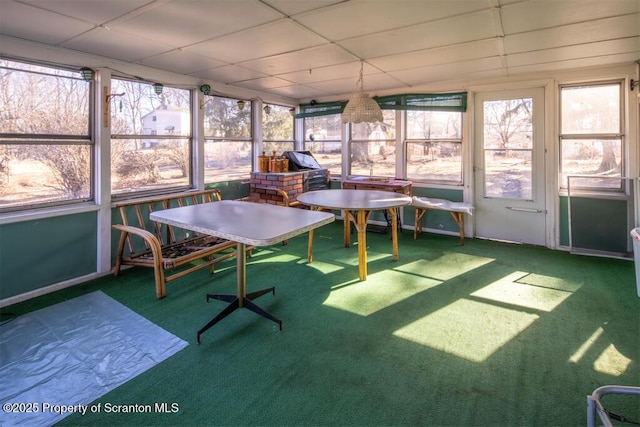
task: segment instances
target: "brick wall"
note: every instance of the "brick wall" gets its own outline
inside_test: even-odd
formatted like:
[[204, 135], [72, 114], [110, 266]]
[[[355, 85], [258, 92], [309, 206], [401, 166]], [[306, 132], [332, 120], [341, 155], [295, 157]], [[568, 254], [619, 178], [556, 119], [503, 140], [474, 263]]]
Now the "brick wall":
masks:
[[286, 191], [289, 197], [289, 201], [292, 202], [296, 200], [299, 194], [303, 193], [303, 172], [297, 172], [275, 173], [257, 172], [252, 172], [250, 182], [250, 197], [263, 203], [279, 204], [283, 204], [282, 196], [278, 195], [273, 189], [280, 189]]

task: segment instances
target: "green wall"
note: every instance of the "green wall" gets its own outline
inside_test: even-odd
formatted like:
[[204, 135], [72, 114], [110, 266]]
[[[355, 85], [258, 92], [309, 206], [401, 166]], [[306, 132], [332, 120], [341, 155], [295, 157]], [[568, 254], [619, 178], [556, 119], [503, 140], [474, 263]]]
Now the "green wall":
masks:
[[[573, 237], [573, 246], [577, 248], [624, 254], [627, 250], [630, 228], [627, 218], [627, 200], [580, 197], [571, 197], [571, 207], [573, 220], [571, 226]], [[568, 247], [570, 243], [569, 236], [569, 213], [568, 198], [564, 195], [560, 200], [560, 244]]]
[[50, 285], [96, 272], [97, 248], [97, 212], [91, 212], [0, 225], [0, 299], [4, 299]]

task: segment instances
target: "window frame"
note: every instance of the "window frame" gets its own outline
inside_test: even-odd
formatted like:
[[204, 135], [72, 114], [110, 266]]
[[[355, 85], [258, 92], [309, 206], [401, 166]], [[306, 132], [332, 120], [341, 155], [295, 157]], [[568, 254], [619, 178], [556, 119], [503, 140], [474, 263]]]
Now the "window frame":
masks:
[[[404, 134], [406, 137], [403, 144], [404, 148], [403, 157], [403, 165], [405, 173], [405, 179], [418, 183], [442, 185], [464, 186], [464, 161], [464, 129], [465, 125], [464, 120], [464, 112], [460, 111], [434, 110], [413, 110], [420, 112], [440, 112], [450, 114], [456, 113], [460, 115], [460, 138], [442, 137], [444, 138], [409, 138], [409, 119], [408, 114], [410, 110], [404, 110]], [[409, 144], [416, 144], [421, 143], [429, 145], [433, 144], [437, 145], [447, 143], [459, 144], [460, 160], [459, 180], [426, 179], [414, 178], [409, 175], [409, 164], [408, 160], [409, 148]]]
[[[26, 133], [6, 132], [0, 132], [0, 147], [29, 146], [55, 146], [88, 147], [87, 161], [88, 171], [87, 195], [80, 197], [69, 197], [40, 202], [33, 202], [4, 206], [0, 206], [0, 214], [4, 214], [60, 207], [76, 206], [95, 201], [96, 163], [95, 155], [96, 149], [93, 128], [94, 108], [93, 81], [86, 81], [78, 74], [78, 70], [68, 66], [47, 64], [1, 56], [0, 60], [7, 63], [2, 69], [21, 73], [25, 73], [72, 81], [76, 81], [87, 85], [84, 93], [86, 97], [86, 132], [79, 134], [24, 132]], [[26, 69], [29, 67], [38, 67], [45, 70]], [[56, 71], [66, 73], [56, 75]], [[52, 97], [55, 92], [46, 95]], [[20, 63], [24, 68], [19, 67]]]
[[[206, 95], [202, 105], [203, 109], [202, 114], [206, 122], [207, 119], [206, 110], [204, 110], [204, 106], [216, 98], [226, 99], [237, 106], [239, 102], [242, 101], [244, 109], [248, 108], [248, 120], [247, 127], [250, 134], [246, 137], [237, 137], [215, 136], [208, 135], [206, 131], [203, 131], [204, 153], [206, 153], [208, 143], [249, 143], [249, 151], [250, 153], [248, 167], [249, 172], [253, 171], [254, 162], [253, 161], [253, 153], [255, 152], [254, 121], [254, 111], [255, 103], [251, 102], [246, 102], [242, 99], [229, 96], [215, 95]], [[234, 179], [222, 180], [207, 180], [209, 170], [205, 164], [203, 173], [204, 177], [204, 183], [205, 187], [222, 182], [231, 181]]]
[[[189, 93], [188, 109], [189, 115], [187, 133], [183, 130], [181, 134], [173, 134], [161, 135], [157, 134], [157, 130], [150, 129], [148, 134], [145, 132], [144, 123], [140, 123], [141, 131], [135, 134], [127, 133], [117, 133], [113, 132], [113, 119], [112, 115], [115, 108], [115, 103], [120, 95], [116, 94], [113, 98], [113, 103], [107, 112], [109, 114], [110, 142], [111, 147], [113, 147], [112, 141], [125, 140], [135, 140], [140, 141], [140, 151], [143, 147], [142, 141], [147, 140], [154, 140], [158, 141], [171, 140], [182, 140], [187, 144], [188, 150], [188, 158], [187, 165], [189, 169], [186, 184], [154, 186], [151, 188], [144, 188], [139, 190], [116, 192], [113, 186], [113, 177], [110, 187], [111, 201], [118, 201], [136, 198], [160, 195], [191, 190], [195, 188], [195, 177], [193, 164], [194, 142], [193, 115], [193, 102], [194, 94], [192, 89], [173, 87], [171, 89], [183, 90]], [[133, 79], [117, 75], [111, 76], [111, 92], [114, 92], [114, 81], [119, 81], [148, 86], [151, 88], [150, 93], [154, 93], [153, 83]], [[151, 122], [158, 123], [157, 108], [141, 116], [140, 119], [154, 113], [151, 117]], [[113, 164], [110, 164], [111, 172], [111, 176], [114, 177]], [[110, 158], [113, 159], [113, 151]]]
[[[623, 79], [614, 79], [612, 80], [594, 81], [560, 84], [558, 88], [558, 184], [560, 192], [567, 192], [568, 188], [568, 180], [565, 184], [563, 169], [563, 141], [580, 141], [595, 140], [620, 141], [620, 179], [618, 187], [604, 187], [592, 185], [580, 185], [572, 188], [578, 191], [597, 193], [621, 193], [626, 191], [624, 180], [627, 161], [627, 155], [626, 151], [627, 147], [625, 129], [625, 116], [624, 112], [625, 104], [625, 85]], [[617, 84], [619, 91], [619, 102], [618, 106], [619, 128], [617, 133], [563, 133], [563, 100], [562, 95], [565, 88], [593, 87], [604, 86], [611, 86]], [[566, 176], [578, 176], [593, 177], [593, 174], [575, 174], [571, 173]], [[606, 178], [618, 178], [614, 176], [606, 176]]]

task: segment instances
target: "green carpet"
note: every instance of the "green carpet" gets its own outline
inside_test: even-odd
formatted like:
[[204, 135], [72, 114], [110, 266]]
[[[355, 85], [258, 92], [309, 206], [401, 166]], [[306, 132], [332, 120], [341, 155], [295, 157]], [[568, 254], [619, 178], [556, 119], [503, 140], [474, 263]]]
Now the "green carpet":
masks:
[[[283, 321], [283, 328], [247, 310], [238, 310], [202, 335], [202, 344], [196, 345], [196, 331], [226, 305], [220, 301], [205, 302], [206, 292], [235, 293], [235, 260], [222, 263], [212, 277], [205, 269], [168, 284], [166, 299], [156, 300], [151, 269], [128, 269], [119, 278], [107, 277], [6, 308], [19, 314], [99, 289], [164, 329], [191, 343], [184, 350], [94, 402], [105, 406], [167, 403], [168, 413], [98, 413], [68, 416], [60, 425], [323, 425], [582, 426], [586, 425], [586, 396], [604, 384], [640, 386], [640, 299], [636, 296], [634, 262], [574, 255], [542, 248], [469, 239], [460, 247], [457, 237], [424, 234], [415, 242], [410, 231], [400, 233], [400, 261], [392, 262], [390, 235], [368, 233], [369, 280], [358, 282], [357, 249], [342, 246], [342, 221], [316, 230], [313, 264], [306, 264], [306, 235], [289, 240], [289, 244], [257, 249], [247, 267], [248, 291], [276, 285], [276, 295], [266, 294], [255, 302]], [[608, 396], [603, 401], [608, 409], [639, 421], [640, 406], [636, 397]]]

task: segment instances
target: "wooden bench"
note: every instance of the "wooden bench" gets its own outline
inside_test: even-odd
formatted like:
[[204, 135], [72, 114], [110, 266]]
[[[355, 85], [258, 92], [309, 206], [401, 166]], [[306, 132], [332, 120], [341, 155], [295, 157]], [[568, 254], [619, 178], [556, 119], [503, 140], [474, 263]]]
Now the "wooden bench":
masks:
[[[149, 213], [158, 210], [217, 201], [221, 200], [220, 190], [212, 189], [115, 203], [114, 207], [119, 209], [121, 224], [112, 225], [113, 229], [120, 231], [120, 236], [114, 272], [115, 277], [119, 275], [122, 265], [149, 267], [154, 269], [156, 293], [158, 299], [166, 296], [166, 283], [208, 266], [213, 274], [214, 264], [234, 256], [236, 246], [234, 242], [154, 222], [149, 219]], [[192, 263], [191, 267], [178, 270], [169, 276], [164, 272]]]
[[415, 208], [414, 236], [414, 240], [417, 239], [417, 234], [422, 233], [422, 221], [424, 216], [428, 210], [440, 210], [449, 212], [459, 227], [460, 244], [464, 246], [464, 214], [466, 213], [472, 216], [474, 207], [469, 203], [448, 201], [450, 200], [413, 196], [411, 205]]

